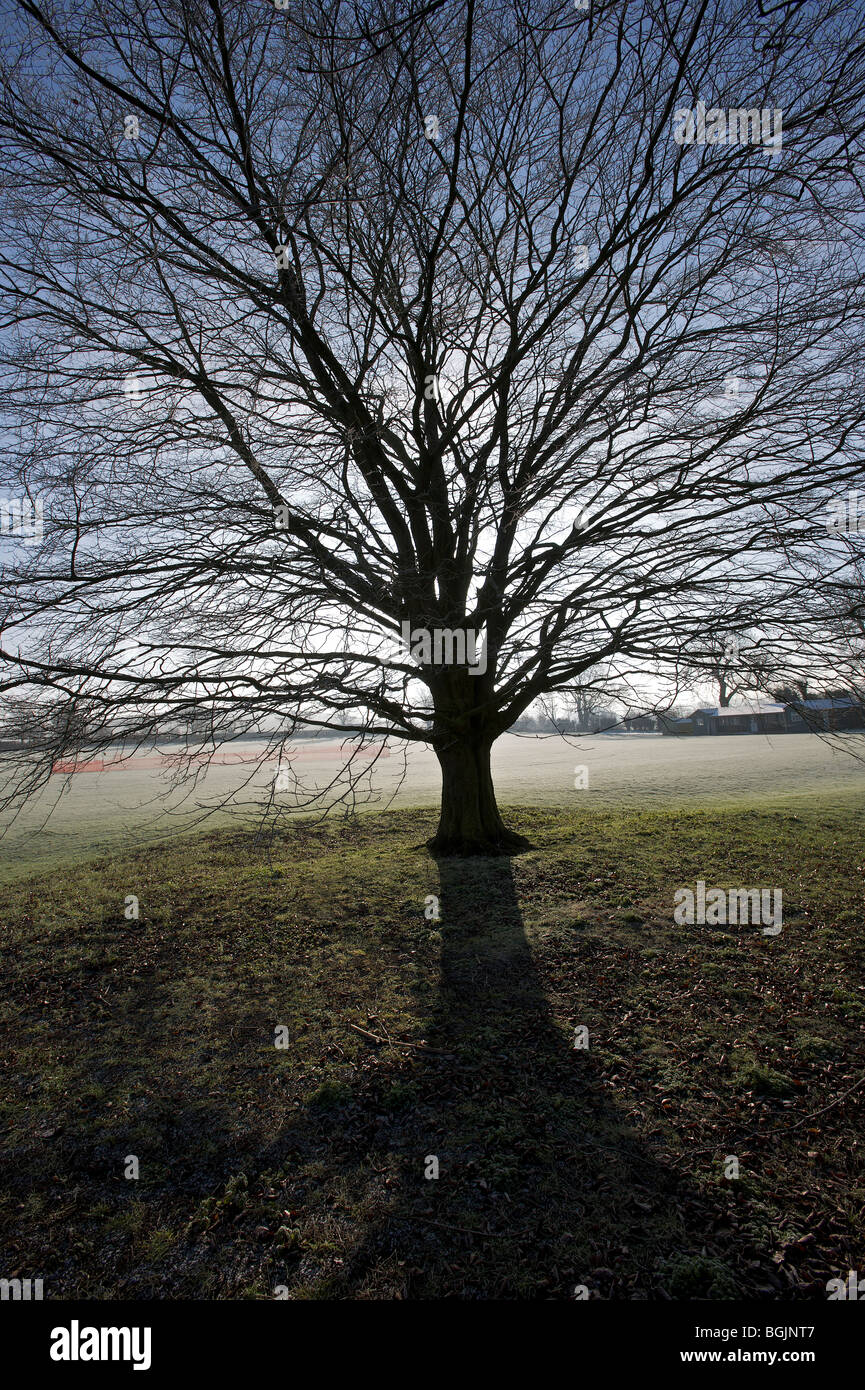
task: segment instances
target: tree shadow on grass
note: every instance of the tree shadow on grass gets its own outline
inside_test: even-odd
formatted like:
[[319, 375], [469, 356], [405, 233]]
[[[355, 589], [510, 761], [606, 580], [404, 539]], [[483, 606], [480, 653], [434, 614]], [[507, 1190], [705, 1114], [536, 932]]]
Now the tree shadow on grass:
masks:
[[[94, 1297], [236, 1297], [242, 1289], [269, 1298], [280, 1285], [292, 1296], [320, 1298], [573, 1297], [576, 1284], [604, 1298], [741, 1296], [728, 1272], [700, 1254], [711, 1216], [685, 1182], [651, 1154], [603, 1083], [592, 1050], [574, 1049], [573, 1038], [552, 1017], [543, 980], [526, 936], [509, 858], [439, 861], [440, 934], [441, 967], [435, 1003], [410, 1045], [384, 1048], [365, 1038], [360, 1055], [336, 1068], [344, 1080], [320, 1087], [317, 1101], [300, 1104], [293, 1083], [285, 1090], [272, 1047], [273, 1009], [248, 981], [231, 966], [232, 987], [199, 1040], [196, 1014], [182, 1011], [183, 1030], [165, 1034], [175, 985], [194, 995], [195, 978], [171, 982], [174, 962], [170, 932], [160, 934], [148, 949], [149, 973], [101, 1026], [93, 1061], [104, 1062], [104, 1094], [86, 1127], [79, 1112], [52, 1147], [52, 1171], [65, 1190], [85, 1184], [70, 1213], [76, 1240], [56, 1260], [31, 1272], [54, 1274], [56, 1289]], [[334, 1001], [334, 1028], [325, 1052], [339, 1057], [348, 1022], [344, 1003]], [[119, 1159], [130, 1152], [142, 1155], [142, 1182], [124, 1182]], [[283, 947], [267, 964], [290, 975], [292, 964]], [[86, 1032], [87, 999], [66, 1025]], [[85, 1216], [87, 1200], [106, 1204], [107, 1215]], [[170, 1253], [162, 1254], [163, 1231], [174, 1233]], [[354, 1000], [371, 997], [362, 984]]]
[[657, 1282], [670, 1283], [671, 1269], [663, 1260], [673, 1256], [690, 1289], [686, 1296], [737, 1297], [727, 1271], [700, 1258], [701, 1232], [684, 1229], [684, 1182], [648, 1152], [602, 1084], [590, 1050], [578, 1049], [552, 1017], [518, 905], [510, 859], [440, 860], [441, 991], [425, 1037], [427, 1045], [406, 1067], [405, 1105], [380, 1131], [367, 1161], [383, 1177], [388, 1199], [371, 1213], [372, 1223], [337, 1284], [345, 1297], [375, 1289], [387, 1267], [392, 1287], [404, 1297], [573, 1297], [578, 1284], [591, 1296], [634, 1298], [657, 1296]]

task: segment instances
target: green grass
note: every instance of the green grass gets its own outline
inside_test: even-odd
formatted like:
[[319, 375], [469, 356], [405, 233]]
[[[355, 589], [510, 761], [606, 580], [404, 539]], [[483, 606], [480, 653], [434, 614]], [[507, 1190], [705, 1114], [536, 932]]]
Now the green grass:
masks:
[[[810, 733], [769, 737], [747, 735], [683, 739], [633, 735], [541, 738], [504, 734], [493, 747], [493, 777], [502, 802], [557, 811], [562, 808], [629, 811], [639, 805], [656, 811], [715, 809], [806, 811], [815, 798], [822, 804], [861, 806], [865, 790], [862, 734], [847, 734], [828, 739]], [[264, 745], [243, 741], [228, 748], [226, 756], [258, 759], [258, 765], [214, 762], [194, 787], [132, 759], [122, 771], [55, 776], [22, 808], [3, 817], [0, 839], [0, 882], [74, 865], [96, 854], [123, 855], [145, 846], [168, 845], [190, 832], [254, 826], [268, 800], [275, 763], [262, 760]], [[398, 744], [370, 770], [370, 781], [355, 782], [347, 802], [364, 815], [389, 805], [406, 810], [438, 805], [441, 781], [437, 760], [429, 748]], [[338, 740], [295, 749], [297, 770], [309, 795], [314, 787], [331, 789], [321, 804], [339, 796], [331, 784], [339, 769]], [[590, 789], [575, 790], [573, 768], [578, 761], [589, 769]], [[9, 758], [0, 754], [0, 783], [8, 792]], [[285, 814], [295, 815], [290, 795], [279, 801]], [[141, 762], [167, 752], [143, 748]], [[350, 791], [343, 777], [338, 789]]]
[[[860, 805], [813, 803], [796, 810], [509, 813], [536, 848], [513, 861], [433, 861], [421, 846], [433, 827], [431, 812], [401, 811], [318, 825], [298, 822], [266, 853], [248, 833], [222, 832], [92, 861], [3, 886], [3, 1180], [0, 1273], [44, 1278], [46, 1297], [272, 1298], [279, 1286], [292, 1298], [569, 1297], [578, 1283], [600, 1298], [825, 1298], [825, 1281], [865, 1264], [862, 1235], [865, 996], [865, 813]], [[674, 926], [672, 891], [701, 878], [711, 885], [782, 887], [784, 931]], [[423, 916], [428, 894], [440, 898], [440, 921]], [[588, 1027], [589, 1050], [572, 1047], [576, 1026]], [[739, 1180], [723, 1177], [726, 1156], [739, 1158]], [[139, 898], [139, 920], [123, 916], [128, 894]], [[130, 1155], [139, 1159], [138, 1180], [123, 1177]], [[423, 1177], [430, 1156], [438, 1158], [438, 1180]], [[273, 1045], [277, 1027], [288, 1028], [288, 1047]]]

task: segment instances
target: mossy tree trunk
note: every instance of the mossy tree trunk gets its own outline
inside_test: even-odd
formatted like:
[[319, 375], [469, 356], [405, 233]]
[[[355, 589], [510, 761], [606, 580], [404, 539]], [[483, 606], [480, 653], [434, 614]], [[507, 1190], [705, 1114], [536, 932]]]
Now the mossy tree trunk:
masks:
[[527, 839], [507, 829], [498, 809], [491, 771], [491, 751], [493, 739], [487, 734], [479, 733], [454, 739], [435, 748], [442, 772], [442, 793], [440, 817], [437, 833], [428, 844], [435, 854], [468, 856], [513, 854], [530, 847]]

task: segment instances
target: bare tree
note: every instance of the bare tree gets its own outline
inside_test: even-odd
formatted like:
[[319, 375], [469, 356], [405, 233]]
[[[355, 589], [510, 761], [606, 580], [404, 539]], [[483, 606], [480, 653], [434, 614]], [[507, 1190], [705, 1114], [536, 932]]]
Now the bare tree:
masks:
[[707, 631], [693, 652], [688, 653], [681, 667], [683, 676], [697, 682], [711, 683], [717, 693], [717, 701], [720, 708], [729, 707], [732, 696], [754, 688], [754, 675], [751, 665], [754, 653], [759, 651], [750, 638], [730, 631], [713, 632]]
[[[211, 739], [270, 717], [336, 729], [433, 743], [443, 772], [438, 852], [509, 852], [523, 844], [500, 820], [490, 773], [491, 744], [536, 699], [577, 693], [599, 666], [625, 684], [649, 670], [674, 686], [682, 661], [708, 634], [760, 624], [811, 641], [825, 618], [819, 578], [828, 502], [863, 479], [862, 135], [865, 83], [859, 5], [603, 3], [579, 10], [568, 0], [280, 4], [209, 0], [7, 0], [0, 102], [4, 157], [2, 240], [4, 479], [9, 494], [44, 506], [44, 534], [34, 543], [7, 538], [2, 593], [4, 691], [98, 710], [102, 736], [144, 737], [168, 718], [207, 717]], [[23, 765], [16, 791], [27, 794], [63, 749]]]

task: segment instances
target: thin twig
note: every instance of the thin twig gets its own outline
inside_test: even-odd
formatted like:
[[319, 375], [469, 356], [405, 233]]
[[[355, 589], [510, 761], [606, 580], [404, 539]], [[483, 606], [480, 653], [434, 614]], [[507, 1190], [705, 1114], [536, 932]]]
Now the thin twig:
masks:
[[507, 1232], [482, 1231], [435, 1221], [417, 1216], [399, 1215], [390, 1212], [389, 1219], [413, 1222], [417, 1222], [449, 1231], [455, 1231], [482, 1238], [502, 1238]]
[[413, 1048], [433, 1055], [452, 1056], [453, 1054], [442, 1050], [430, 1048], [424, 1043], [417, 1043], [380, 1036], [350, 1022], [349, 1027], [380, 1044]]
[[[794, 1124], [787, 1126], [779, 1126], [772, 1129], [752, 1131], [742, 1137], [737, 1143], [781, 1133], [786, 1134], [796, 1129], [839, 1104], [862, 1086], [865, 1082], [865, 1073], [849, 1089], [825, 1106], [804, 1116]], [[677, 1156], [673, 1156], [673, 1161], [678, 1162], [682, 1158], [717, 1152], [718, 1145], [707, 1148], [699, 1149], [689, 1149]]]

